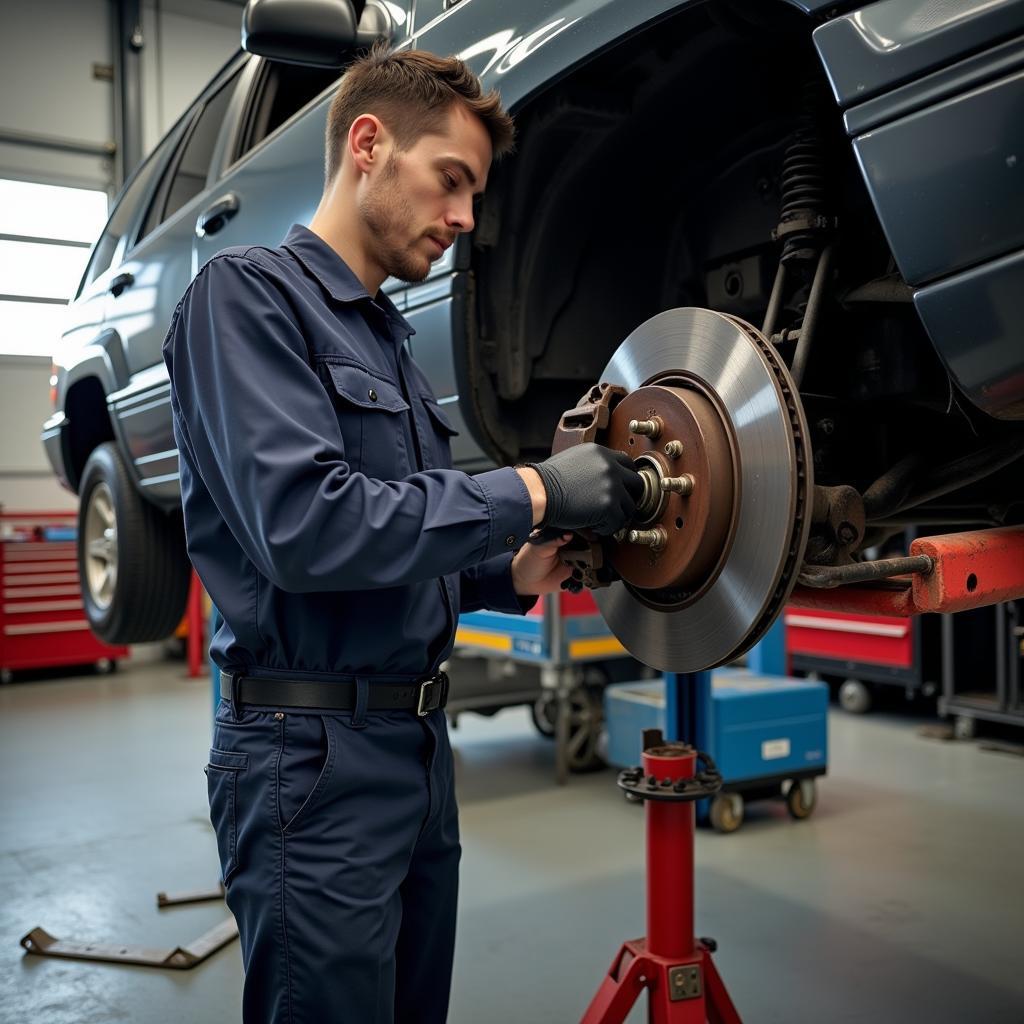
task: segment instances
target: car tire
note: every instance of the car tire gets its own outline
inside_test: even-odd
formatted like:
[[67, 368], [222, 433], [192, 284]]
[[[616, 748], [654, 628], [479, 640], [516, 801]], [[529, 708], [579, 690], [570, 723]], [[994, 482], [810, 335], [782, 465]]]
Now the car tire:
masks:
[[99, 445], [91, 454], [82, 473], [78, 525], [78, 564], [84, 610], [94, 633], [110, 645], [162, 640], [174, 631], [184, 614], [191, 577], [181, 514], [166, 514], [145, 501], [135, 488], [116, 445], [110, 442]]

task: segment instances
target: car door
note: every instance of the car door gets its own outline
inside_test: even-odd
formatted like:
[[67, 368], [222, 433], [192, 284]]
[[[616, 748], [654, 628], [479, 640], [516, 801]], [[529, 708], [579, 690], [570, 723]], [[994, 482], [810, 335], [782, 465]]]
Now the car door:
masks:
[[[329, 105], [342, 72], [279, 63], [259, 58], [245, 72], [238, 100], [240, 108], [221, 141], [222, 150], [215, 159], [223, 168], [204, 210], [211, 223], [195, 238], [196, 266], [201, 266], [222, 248], [245, 244], [277, 246], [294, 223], [310, 224], [323, 192], [324, 136]], [[461, 315], [467, 276], [455, 274], [454, 246], [433, 267], [427, 281], [410, 288], [391, 277], [382, 286], [417, 331], [409, 347], [427, 374], [442, 407], [457, 432], [451, 439], [454, 459], [461, 469], [480, 469], [490, 464], [466, 429], [458, 403], [451, 323]], [[398, 36], [409, 29], [407, 12], [389, 8]]]
[[188, 115], [175, 150], [139, 224], [117, 273], [122, 286], [108, 301], [107, 326], [118, 333], [125, 353], [129, 375], [128, 384], [108, 397], [111, 415], [129, 466], [146, 498], [169, 509], [179, 501], [176, 447], [173, 442], [169, 382], [160, 350], [174, 309], [194, 275], [193, 245], [197, 214], [205, 207], [211, 163], [227, 113], [250, 55], [240, 53], [223, 68]]
[[157, 147], [128, 180], [115, 201], [107, 223], [93, 247], [79, 287], [67, 310], [61, 340], [54, 357], [61, 373], [59, 406], [63, 407], [68, 389], [87, 377], [97, 377], [105, 395], [128, 382], [128, 367], [120, 340], [106, 320], [113, 292], [121, 288], [119, 277], [123, 254], [128, 244], [130, 232], [137, 220], [166, 161], [173, 140], [169, 136]]
[[[409, 344], [412, 354], [427, 376], [438, 399], [438, 403], [455, 432], [450, 439], [453, 461], [457, 468], [470, 472], [485, 470], [493, 465], [469, 432], [460, 402], [456, 350], [463, 332], [460, 327], [466, 314], [468, 255], [469, 240], [462, 237], [435, 263], [425, 281], [407, 286], [397, 283], [391, 296], [416, 331]], [[449, 16], [461, 0], [416, 0], [412, 13], [412, 24], [407, 27], [417, 35], [437, 20]]]
[[196, 270], [222, 249], [238, 245], [278, 246], [294, 222], [309, 224], [322, 194], [326, 113], [342, 71], [287, 64], [254, 56], [243, 77], [236, 105], [215, 157], [215, 182], [198, 214], [193, 245]]

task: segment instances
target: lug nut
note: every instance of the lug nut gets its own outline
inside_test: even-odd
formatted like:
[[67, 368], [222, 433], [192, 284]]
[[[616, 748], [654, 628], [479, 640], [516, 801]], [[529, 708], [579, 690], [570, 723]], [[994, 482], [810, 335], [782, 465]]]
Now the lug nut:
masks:
[[667, 442], [664, 448], [665, 455], [674, 459], [680, 457], [683, 453], [683, 445], [681, 441], [675, 440]]
[[649, 530], [629, 530], [627, 534], [626, 539], [629, 543], [634, 544], [644, 545], [656, 550], [664, 546], [667, 536], [664, 530], [660, 526]]
[[694, 477], [690, 474], [684, 474], [677, 477], [662, 477], [660, 481], [660, 485], [663, 491], [679, 494], [685, 496], [691, 494], [694, 488]]
[[655, 439], [660, 435], [662, 426], [661, 420], [657, 418], [652, 418], [645, 420], [631, 420], [629, 423], [629, 431], [634, 434], [645, 436]]

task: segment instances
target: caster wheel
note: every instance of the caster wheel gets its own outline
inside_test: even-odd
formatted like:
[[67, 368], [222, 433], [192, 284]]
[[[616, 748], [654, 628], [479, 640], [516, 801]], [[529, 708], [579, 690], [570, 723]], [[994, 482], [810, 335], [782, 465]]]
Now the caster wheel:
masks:
[[116, 670], [116, 662], [110, 659], [102, 658], [95, 662], [95, 670], [98, 674], [105, 675], [113, 674]]
[[709, 810], [710, 821], [715, 830], [727, 834], [735, 831], [742, 825], [744, 810], [743, 797], [738, 793], [720, 793], [712, 800]]
[[793, 780], [786, 795], [786, 803], [789, 814], [796, 820], [801, 820], [810, 817], [816, 807], [816, 785], [814, 779], [804, 779], [799, 781]]
[[557, 704], [555, 694], [551, 692], [544, 692], [530, 707], [531, 720], [538, 733], [542, 736], [550, 739], [554, 738], [556, 729]]
[[0, 670], [0, 683], [5, 685], [11, 683], [13, 680], [13, 672], [9, 669], [3, 668], [5, 669]]
[[872, 702], [871, 692], [863, 682], [853, 679], [848, 679], [840, 685], [838, 697], [840, 706], [848, 712], [856, 714], [864, 714], [870, 709]]
[[976, 719], [962, 715], [955, 718], [953, 729], [954, 737], [959, 740], [973, 740], [976, 736], [977, 730]]

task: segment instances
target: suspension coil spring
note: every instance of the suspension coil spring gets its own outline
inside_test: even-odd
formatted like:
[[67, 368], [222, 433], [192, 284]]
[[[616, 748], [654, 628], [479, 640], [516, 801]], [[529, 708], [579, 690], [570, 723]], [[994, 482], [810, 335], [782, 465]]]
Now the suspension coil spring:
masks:
[[786, 150], [781, 173], [781, 214], [777, 236], [784, 238], [782, 262], [809, 261], [816, 258], [823, 244], [823, 232], [829, 225], [827, 206], [827, 169], [818, 131], [818, 114], [821, 98], [821, 87], [817, 81], [807, 81], [802, 88], [802, 111], [797, 128]]

